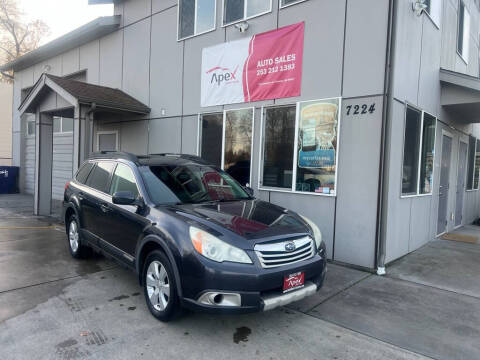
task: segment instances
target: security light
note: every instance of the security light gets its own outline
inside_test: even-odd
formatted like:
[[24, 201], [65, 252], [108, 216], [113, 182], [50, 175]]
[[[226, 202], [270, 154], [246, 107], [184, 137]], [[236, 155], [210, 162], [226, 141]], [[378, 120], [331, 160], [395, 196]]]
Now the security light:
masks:
[[417, 16], [421, 16], [423, 12], [427, 9], [427, 5], [425, 4], [425, 0], [415, 0], [412, 4], [412, 9], [415, 13]]
[[249, 26], [248, 22], [244, 21], [245, 22], [238, 23], [234, 25], [241, 33], [246, 32], [249, 27]]

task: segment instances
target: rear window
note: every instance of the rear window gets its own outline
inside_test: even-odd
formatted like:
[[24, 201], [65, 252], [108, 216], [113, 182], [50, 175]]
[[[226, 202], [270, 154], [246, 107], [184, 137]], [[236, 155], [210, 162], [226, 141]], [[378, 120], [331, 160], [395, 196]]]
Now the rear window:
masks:
[[110, 179], [110, 175], [115, 165], [115, 162], [98, 162], [94, 169], [91, 172], [88, 178], [86, 185], [105, 193], [108, 193], [108, 187]]
[[79, 169], [76, 176], [76, 180], [80, 183], [85, 184], [87, 178], [90, 172], [94, 165], [93, 163], [89, 162], [87, 162]]

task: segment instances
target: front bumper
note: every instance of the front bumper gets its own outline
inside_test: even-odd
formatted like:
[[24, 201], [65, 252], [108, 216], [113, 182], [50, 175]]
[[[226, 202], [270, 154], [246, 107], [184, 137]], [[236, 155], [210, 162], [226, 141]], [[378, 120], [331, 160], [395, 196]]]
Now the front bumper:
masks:
[[[256, 264], [249, 266], [234, 264], [223, 264], [223, 269], [218, 265], [213, 268], [207, 266], [195, 276], [195, 281], [187, 277], [183, 277], [182, 285], [184, 297], [182, 302], [184, 306], [192, 310], [211, 313], [218, 313], [237, 314], [271, 310], [277, 307], [286, 305], [312, 295], [322, 287], [325, 277], [327, 268], [326, 257], [317, 254], [310, 259], [289, 266], [267, 269], [259, 268]], [[204, 294], [212, 292], [240, 294], [241, 300], [241, 306], [226, 306], [205, 304], [199, 301]], [[305, 285], [301, 288], [284, 294], [282, 290], [284, 276], [298, 272], [305, 272]], [[211, 262], [202, 260], [203, 265]]]

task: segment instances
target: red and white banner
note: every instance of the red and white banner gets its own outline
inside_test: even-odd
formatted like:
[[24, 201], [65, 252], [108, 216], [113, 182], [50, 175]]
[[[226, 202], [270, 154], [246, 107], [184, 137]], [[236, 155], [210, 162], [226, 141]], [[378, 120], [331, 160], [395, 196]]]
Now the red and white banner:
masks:
[[201, 107], [203, 107], [289, 97], [299, 96], [301, 92], [302, 67], [304, 35], [304, 23], [302, 22], [275, 30], [259, 34], [243, 39], [225, 43], [202, 49]]

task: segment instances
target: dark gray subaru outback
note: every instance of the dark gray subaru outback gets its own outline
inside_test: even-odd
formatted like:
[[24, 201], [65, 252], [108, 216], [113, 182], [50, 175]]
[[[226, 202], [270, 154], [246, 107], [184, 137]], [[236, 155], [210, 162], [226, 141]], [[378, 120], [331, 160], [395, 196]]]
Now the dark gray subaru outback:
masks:
[[64, 215], [70, 251], [74, 258], [88, 257], [92, 250], [103, 253], [137, 272], [150, 311], [158, 320], [169, 321], [182, 307], [209, 312], [240, 313], [267, 310], [299, 300], [316, 292], [322, 286], [326, 271], [326, 251], [320, 230], [312, 221], [289, 210], [254, 198], [251, 188], [243, 187], [225, 172], [195, 156], [168, 154], [137, 156], [128, 153], [113, 152], [95, 154], [84, 162], [72, 180], [65, 186], [64, 203]]

